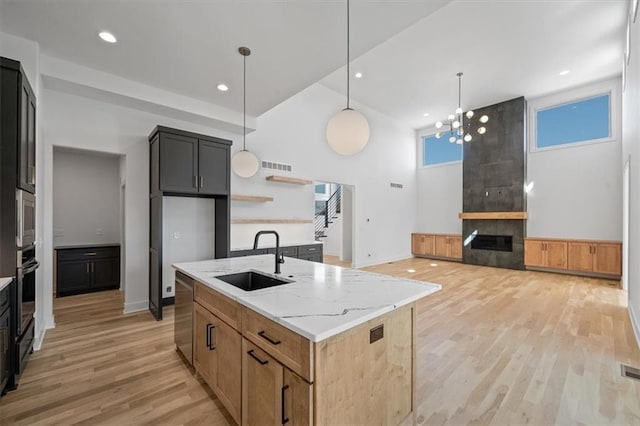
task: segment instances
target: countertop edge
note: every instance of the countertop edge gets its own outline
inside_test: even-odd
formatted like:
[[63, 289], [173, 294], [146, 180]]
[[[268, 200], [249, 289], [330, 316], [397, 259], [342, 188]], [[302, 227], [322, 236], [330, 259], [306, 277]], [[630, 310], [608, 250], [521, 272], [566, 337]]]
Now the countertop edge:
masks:
[[0, 291], [4, 290], [9, 284], [13, 281], [14, 277], [3, 277], [1, 278], [0, 279]]

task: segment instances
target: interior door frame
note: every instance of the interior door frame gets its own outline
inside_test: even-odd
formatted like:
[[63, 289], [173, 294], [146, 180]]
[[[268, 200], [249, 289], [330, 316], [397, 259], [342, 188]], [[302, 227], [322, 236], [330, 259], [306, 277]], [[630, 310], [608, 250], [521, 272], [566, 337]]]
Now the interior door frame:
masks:
[[625, 291], [628, 304], [628, 291], [629, 285], [628, 281], [629, 277], [629, 243], [630, 197], [630, 156], [629, 156], [623, 168], [623, 173], [622, 180], [623, 178], [622, 211], [623, 216], [622, 221], [623, 228], [622, 231], [623, 243], [622, 247], [623, 251], [622, 268], [622, 289]]

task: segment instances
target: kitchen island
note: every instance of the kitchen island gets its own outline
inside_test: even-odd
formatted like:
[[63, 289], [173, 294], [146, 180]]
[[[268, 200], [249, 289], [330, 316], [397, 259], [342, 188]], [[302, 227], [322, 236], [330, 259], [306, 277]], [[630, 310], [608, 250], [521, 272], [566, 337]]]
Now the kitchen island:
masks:
[[287, 258], [278, 277], [289, 283], [254, 291], [245, 291], [219, 279], [234, 273], [253, 271], [274, 277], [274, 255], [254, 256], [175, 264], [177, 279], [193, 281], [193, 365], [239, 424], [398, 424], [413, 415], [415, 403], [416, 340], [415, 335], [416, 301], [440, 290], [440, 285], [421, 282], [300, 260]]

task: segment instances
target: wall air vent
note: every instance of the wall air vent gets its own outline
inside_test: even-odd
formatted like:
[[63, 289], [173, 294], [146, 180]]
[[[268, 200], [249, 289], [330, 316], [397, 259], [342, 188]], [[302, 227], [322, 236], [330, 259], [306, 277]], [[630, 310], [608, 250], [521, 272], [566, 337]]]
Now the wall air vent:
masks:
[[401, 189], [403, 188], [403, 184], [391, 182], [390, 185], [392, 188]]
[[622, 364], [621, 367], [622, 372], [622, 376], [625, 377], [631, 378], [636, 380], [640, 380], [640, 369], [639, 369], [626, 365]]
[[261, 163], [261, 167], [264, 169], [276, 170], [279, 171], [292, 173], [292, 165], [288, 164], [281, 163], [262, 160]]

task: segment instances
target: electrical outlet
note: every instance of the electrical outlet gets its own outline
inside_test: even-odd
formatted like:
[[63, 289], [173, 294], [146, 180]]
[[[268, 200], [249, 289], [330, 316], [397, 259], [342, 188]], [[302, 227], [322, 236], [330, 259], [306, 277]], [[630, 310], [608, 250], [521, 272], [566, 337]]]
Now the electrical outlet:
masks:
[[64, 230], [63, 228], [59, 228], [54, 230], [54, 236], [59, 237], [63, 237], [64, 235]]
[[173, 234], [173, 238], [176, 239], [180, 239], [180, 232], [174, 232]]
[[104, 232], [102, 228], [97, 228], [96, 233], [97, 236], [103, 236], [104, 234]]
[[169, 293], [172, 291], [172, 286], [168, 286], [167, 288], [166, 286], [166, 292]]

